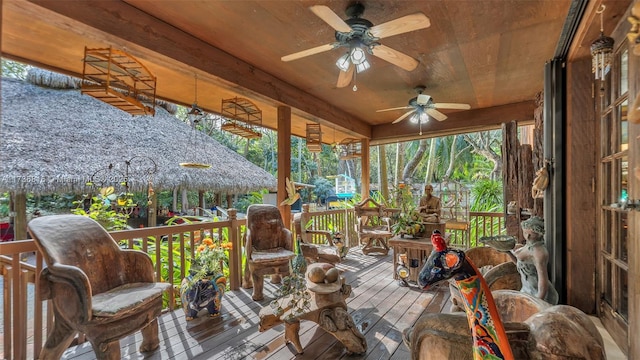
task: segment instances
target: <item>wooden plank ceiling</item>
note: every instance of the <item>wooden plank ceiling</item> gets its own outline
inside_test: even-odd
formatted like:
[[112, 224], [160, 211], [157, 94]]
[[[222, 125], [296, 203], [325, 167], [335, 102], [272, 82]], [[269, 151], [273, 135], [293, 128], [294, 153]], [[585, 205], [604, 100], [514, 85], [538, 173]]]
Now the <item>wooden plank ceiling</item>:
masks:
[[405, 106], [416, 94], [414, 88], [421, 84], [436, 102], [467, 103], [472, 110], [441, 110], [450, 118], [442, 122], [432, 120], [423, 127], [423, 137], [496, 125], [503, 121], [532, 119], [534, 94], [542, 90], [544, 62], [552, 58], [572, 0], [411, 1], [406, 0], [361, 1], [365, 8], [363, 16], [375, 25], [419, 12], [429, 17], [430, 27], [384, 38], [379, 42], [420, 61], [416, 69], [408, 71], [368, 54], [371, 68], [356, 77], [357, 91], [352, 90], [353, 83], [343, 88], [335, 87], [339, 71], [334, 62], [345, 52], [344, 48], [330, 50], [289, 62], [282, 62], [280, 57], [336, 41], [334, 29], [308, 9], [313, 5], [326, 5], [344, 20], [349, 0], [259, 1], [154, 1], [142, 0], [108, 1], [0, 0], [2, 4], [2, 55], [68, 74], [81, 75], [84, 47], [114, 47], [128, 52], [142, 62], [157, 78], [157, 97], [188, 106], [194, 101], [194, 75], [198, 76], [197, 104], [209, 112], [219, 112], [222, 98], [245, 97], [254, 102], [263, 112], [263, 125], [274, 130], [277, 124], [277, 106], [292, 106], [292, 133], [304, 137], [306, 123], [317, 122], [323, 125], [323, 141], [329, 143], [348, 137], [369, 137], [372, 144], [418, 137], [418, 126], [407, 120], [390, 125], [404, 111], [375, 112], [379, 109]]

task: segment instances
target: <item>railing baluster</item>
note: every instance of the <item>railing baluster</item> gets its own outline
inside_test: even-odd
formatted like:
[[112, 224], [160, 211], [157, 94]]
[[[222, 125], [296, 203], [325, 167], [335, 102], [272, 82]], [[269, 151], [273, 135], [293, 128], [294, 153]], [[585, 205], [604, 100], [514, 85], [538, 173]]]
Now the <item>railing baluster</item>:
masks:
[[11, 307], [12, 303], [10, 298], [12, 281], [12, 266], [3, 266], [2, 274], [4, 278], [3, 285], [3, 309], [5, 316], [3, 317], [4, 325], [3, 323], [4, 333], [4, 356], [8, 359], [12, 358], [13, 328], [10, 315], [11, 313]]
[[[34, 354], [39, 354], [43, 343], [42, 338], [47, 335], [43, 335], [43, 304], [40, 300], [42, 296], [41, 295], [41, 290], [39, 286], [35, 286], [34, 297], [35, 295], [34, 307], [35, 305], [34, 316]], [[36, 261], [34, 279], [34, 283], [37, 283], [37, 278], [38, 274], [42, 271], [43, 265], [43, 257], [40, 252], [36, 252]]]

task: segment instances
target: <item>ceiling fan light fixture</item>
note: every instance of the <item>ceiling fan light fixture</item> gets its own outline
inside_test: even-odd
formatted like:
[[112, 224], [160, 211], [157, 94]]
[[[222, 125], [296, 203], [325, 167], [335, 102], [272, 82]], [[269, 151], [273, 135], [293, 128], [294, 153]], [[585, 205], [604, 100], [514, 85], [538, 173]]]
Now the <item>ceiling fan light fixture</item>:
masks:
[[429, 117], [426, 112], [420, 111], [416, 111], [410, 118], [410, 122], [416, 124], [421, 124], [426, 123], [429, 121]]
[[357, 73], [360, 73], [370, 68], [370, 63], [366, 60], [362, 62], [361, 63], [356, 65], [356, 69]]
[[340, 70], [345, 72], [348, 71], [350, 64], [350, 58], [349, 53], [346, 53], [340, 57], [336, 62], [336, 65]]
[[365, 52], [361, 47], [357, 46], [351, 49], [349, 57], [350, 57], [351, 62], [355, 65], [359, 65], [366, 61], [366, 57]]

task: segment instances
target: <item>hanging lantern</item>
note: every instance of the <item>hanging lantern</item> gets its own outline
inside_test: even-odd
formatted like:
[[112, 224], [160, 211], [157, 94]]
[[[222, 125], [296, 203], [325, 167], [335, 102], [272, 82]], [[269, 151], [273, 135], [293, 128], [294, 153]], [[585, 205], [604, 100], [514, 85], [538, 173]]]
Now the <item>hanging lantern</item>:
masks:
[[306, 124], [306, 143], [307, 147], [310, 152], [321, 152], [322, 137], [321, 128], [320, 124]]
[[596, 80], [604, 81], [606, 75], [610, 69], [614, 44], [614, 39], [604, 35], [603, 24], [603, 13], [605, 9], [605, 5], [601, 5], [600, 9], [595, 12], [600, 14], [600, 20], [601, 24], [600, 31], [600, 36], [592, 43], [590, 48], [592, 59], [592, 71], [595, 75]]

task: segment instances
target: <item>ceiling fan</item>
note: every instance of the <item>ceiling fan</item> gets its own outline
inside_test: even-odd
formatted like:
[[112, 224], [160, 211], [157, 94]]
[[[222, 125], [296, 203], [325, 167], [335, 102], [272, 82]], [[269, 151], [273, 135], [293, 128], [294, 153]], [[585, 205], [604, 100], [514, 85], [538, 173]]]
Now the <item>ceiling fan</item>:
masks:
[[327, 6], [319, 5], [311, 6], [310, 10], [321, 19], [336, 30], [335, 35], [336, 42], [326, 44], [281, 57], [281, 60], [287, 62], [341, 47], [347, 48], [347, 52], [338, 59], [336, 66], [340, 69], [340, 73], [337, 84], [339, 88], [349, 85], [354, 72], [359, 73], [369, 68], [370, 65], [366, 58], [366, 52], [408, 71], [414, 70], [418, 64], [417, 60], [403, 53], [381, 44], [380, 39], [429, 27], [431, 22], [424, 14], [419, 12], [398, 18], [375, 26], [368, 20], [361, 17], [364, 11], [364, 6], [360, 3], [355, 3], [346, 8], [346, 13], [349, 18], [345, 20], [341, 18]]
[[411, 109], [392, 122], [394, 124], [399, 122], [412, 115], [415, 120], [421, 123], [426, 122], [429, 116], [439, 121], [444, 121], [448, 117], [437, 109], [450, 109], [467, 110], [471, 108], [469, 104], [455, 103], [435, 103], [430, 95], [423, 94], [425, 87], [423, 86], [419, 86], [415, 88], [418, 95], [410, 100], [407, 106], [377, 110], [377, 112], [392, 111], [396, 110]]

